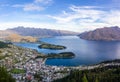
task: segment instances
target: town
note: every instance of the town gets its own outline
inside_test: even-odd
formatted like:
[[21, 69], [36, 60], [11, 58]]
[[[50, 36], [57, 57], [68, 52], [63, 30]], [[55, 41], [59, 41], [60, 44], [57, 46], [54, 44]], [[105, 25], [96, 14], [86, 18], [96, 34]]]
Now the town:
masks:
[[36, 58], [37, 56], [41, 56], [45, 54], [38, 53], [36, 50], [29, 49], [27, 48], [23, 48], [12, 45], [8, 45], [10, 46], [8, 48], [4, 48], [0, 49], [1, 53], [1, 54], [3, 57], [4, 58], [0, 60], [0, 63], [1, 65], [6, 67], [7, 69], [12, 75], [16, 80], [16, 82], [25, 82], [29, 81], [34, 82], [39, 81], [46, 82], [50, 82], [57, 79], [62, 78], [68, 75], [70, 71], [67, 67], [62, 67], [64, 66], [59, 67], [57, 66], [53, 66], [45, 65], [46, 58]]
[[0, 51], [1, 57], [0, 55], [1, 60], [0, 58], [0, 64], [1, 66], [5, 66], [6, 67], [8, 72], [16, 79], [16, 82], [51, 82], [55, 80], [63, 78], [69, 75], [71, 71], [76, 70], [89, 70], [97, 68], [100, 68], [108, 66], [120, 66], [120, 63], [118, 62], [112, 62], [104, 63], [104, 62], [99, 64], [84, 66], [68, 66], [70, 67], [64, 66], [54, 66], [46, 65], [45, 63], [47, 59], [48, 58], [41, 58], [37, 56], [43, 56], [46, 54], [39, 53], [35, 50], [27, 48], [23, 48], [10, 44], [9, 44], [7, 48], [1, 48]]

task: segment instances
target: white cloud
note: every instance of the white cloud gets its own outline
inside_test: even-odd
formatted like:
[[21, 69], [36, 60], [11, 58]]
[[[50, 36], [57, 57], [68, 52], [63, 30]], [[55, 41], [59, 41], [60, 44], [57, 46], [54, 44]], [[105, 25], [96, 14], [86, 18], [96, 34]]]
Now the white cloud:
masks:
[[[93, 29], [109, 26], [120, 26], [120, 10], [112, 10], [106, 11], [101, 9], [101, 7], [91, 6], [77, 6], [73, 5], [69, 7], [69, 10], [65, 11], [63, 10], [61, 14], [53, 15], [40, 15], [42, 14], [35, 15], [37, 14], [33, 15], [22, 15], [24, 16], [20, 18], [22, 18], [26, 17], [27, 21], [26, 21], [20, 22], [12, 22], [4, 23], [0, 23], [0, 30], [3, 26], [4, 28], [20, 26], [33, 27], [54, 29], [68, 30], [73, 31], [82, 32], [90, 30], [95, 30]], [[34, 8], [32, 4], [27, 4], [28, 6], [26, 7], [26, 11], [30, 11], [29, 8], [33, 10], [39, 10], [39, 9], [41, 10], [42, 8], [39, 8], [35, 6], [34, 5]], [[13, 5], [17, 7], [21, 7], [25, 8], [25, 6], [23, 5]], [[44, 0], [38, 0], [41, 2]], [[57, 21], [55, 22], [53, 24], [53, 21]], [[32, 20], [30, 21], [27, 20]], [[34, 23], [35, 22], [37, 23]]]
[[44, 4], [48, 4], [54, 1], [50, 0], [34, 0], [34, 3], [39, 4], [40, 3]]
[[65, 27], [69, 29], [69, 27], [70, 25], [75, 27], [72, 28], [75, 29], [73, 28], [77, 29], [76, 28], [80, 30], [78, 31], [92, 30], [98, 28], [109, 26], [113, 26], [115, 25], [120, 26], [120, 10], [110, 10], [108, 11], [102, 10], [102, 7], [90, 6], [77, 6], [73, 5], [68, 8], [71, 10], [67, 11], [63, 11], [60, 15], [52, 16], [47, 16], [54, 19], [55, 21], [56, 19], [56, 23], [66, 25], [68, 25], [68, 28], [67, 26]]
[[83, 7], [79, 6], [81, 7], [74, 6], [70, 6], [69, 8], [71, 11], [67, 13], [67, 12], [64, 11], [62, 14], [63, 15], [55, 16], [48, 16], [50, 17], [56, 20], [57, 20], [58, 23], [64, 23], [73, 21], [77, 22], [74, 20], [83, 20], [87, 21], [88, 19], [88, 22], [91, 21], [89, 22], [93, 21], [93, 22], [97, 20], [105, 13], [106, 13], [106, 12], [93, 9], [94, 8], [96, 7], [94, 6], [89, 7], [91, 6], [81, 6]]
[[33, 2], [25, 4], [15, 4], [11, 7], [19, 8], [23, 8], [24, 11], [40, 11], [45, 9], [46, 7], [47, 6], [53, 2], [52, 0], [34, 0]]
[[120, 25], [120, 10], [113, 10], [115, 11], [111, 11], [104, 17], [106, 18], [102, 18], [104, 22], [108, 23], [110, 25]]
[[35, 10], [39, 11], [44, 10], [44, 7], [32, 4], [26, 4], [23, 8], [24, 11], [31, 11]]
[[42, 1], [42, 3], [46, 0], [36, 0], [33, 2], [37, 3], [41, 3]]
[[79, 6], [71, 5], [69, 8], [72, 10], [77, 9], [75, 10], [86, 9], [99, 9], [104, 7], [92, 6]]
[[20, 4], [16, 4], [11, 7], [19, 8], [23, 8], [24, 11], [39, 11], [44, 10], [44, 7], [37, 5], [30, 3], [32, 4], [26, 4], [24, 5]]

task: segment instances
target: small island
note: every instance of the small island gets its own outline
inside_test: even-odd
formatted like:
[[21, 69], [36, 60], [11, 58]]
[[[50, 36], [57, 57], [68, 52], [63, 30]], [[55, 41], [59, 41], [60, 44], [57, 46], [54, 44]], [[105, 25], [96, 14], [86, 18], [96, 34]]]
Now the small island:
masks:
[[47, 43], [44, 43], [38, 46], [38, 47], [42, 49], [46, 49], [57, 50], [62, 50], [67, 48], [64, 46], [51, 44]]
[[71, 52], [63, 52], [59, 53], [49, 53], [46, 55], [42, 56], [38, 56], [35, 58], [74, 58], [75, 56], [75, 54]]

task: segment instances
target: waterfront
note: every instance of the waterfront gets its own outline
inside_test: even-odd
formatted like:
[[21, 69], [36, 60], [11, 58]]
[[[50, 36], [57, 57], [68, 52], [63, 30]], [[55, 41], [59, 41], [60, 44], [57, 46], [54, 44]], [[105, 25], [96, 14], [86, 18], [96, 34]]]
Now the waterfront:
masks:
[[86, 65], [93, 64], [103, 61], [107, 60], [116, 59], [120, 58], [119, 53], [120, 55], [120, 42], [110, 41], [89, 41], [78, 38], [80, 37], [74, 36], [61, 36], [63, 37], [59, 36], [61, 37], [44, 38], [40, 40], [42, 41], [54, 44], [66, 46], [68, 48], [64, 50], [55, 50], [43, 49], [39, 49], [38, 46], [40, 44], [34, 43], [16, 43], [16, 45], [28, 48], [36, 49], [38, 51], [44, 53], [52, 53], [69, 52], [69, 51], [75, 53], [76, 55], [76, 57], [72, 59], [48, 59], [46, 62], [47, 65], [58, 65], [69, 66]]

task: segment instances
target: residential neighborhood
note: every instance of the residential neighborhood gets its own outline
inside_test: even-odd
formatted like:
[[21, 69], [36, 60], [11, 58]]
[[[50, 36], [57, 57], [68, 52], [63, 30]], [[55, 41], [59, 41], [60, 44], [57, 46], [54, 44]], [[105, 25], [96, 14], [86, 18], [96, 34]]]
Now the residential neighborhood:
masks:
[[[39, 53], [35, 50], [24, 48], [18, 47], [13, 45], [9, 45], [10, 47], [11, 48], [1, 49], [0, 49], [2, 56], [6, 56], [6, 57], [0, 60], [0, 64], [5, 66], [7, 69], [12, 75], [16, 80], [18, 82], [28, 82], [26, 81], [34, 82], [38, 81], [45, 82], [50, 82], [57, 79], [62, 78], [68, 75], [70, 71], [70, 69], [66, 67], [60, 66], [61, 67], [55, 66], [50, 66], [45, 64], [45, 63], [47, 59], [45, 58], [37, 58], [37, 56], [44, 55], [44, 54]], [[12, 73], [11, 71], [12, 69]]]

